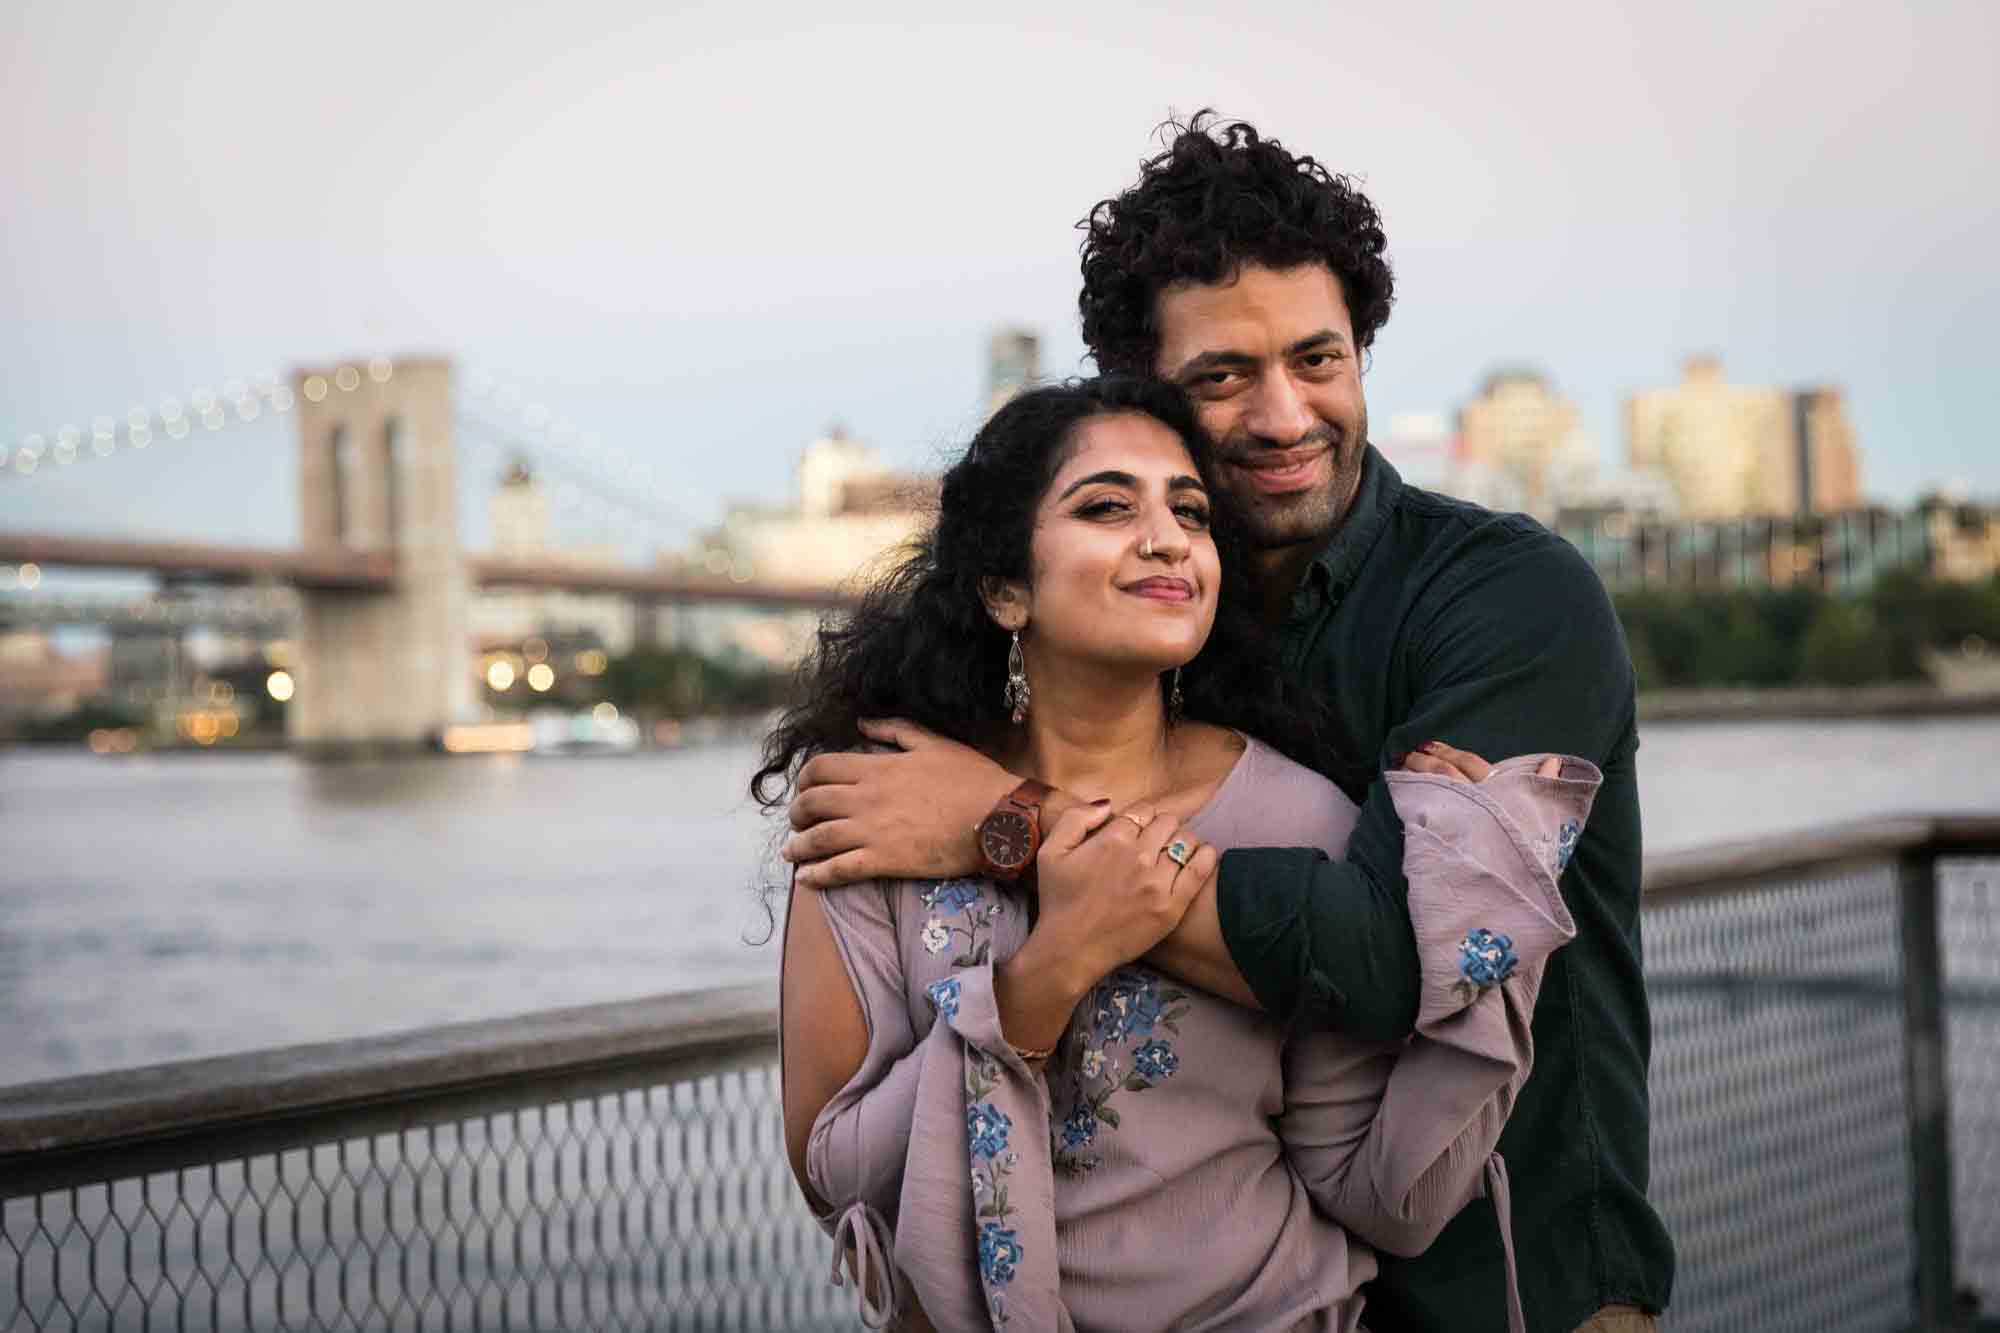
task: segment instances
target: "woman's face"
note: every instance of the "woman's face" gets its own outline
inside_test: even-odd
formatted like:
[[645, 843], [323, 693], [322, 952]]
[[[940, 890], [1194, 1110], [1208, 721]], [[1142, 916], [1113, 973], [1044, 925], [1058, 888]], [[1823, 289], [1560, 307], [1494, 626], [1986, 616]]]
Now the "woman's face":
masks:
[[1030, 551], [1032, 583], [1010, 589], [1028, 614], [1023, 643], [1035, 664], [1053, 668], [1070, 662], [1160, 672], [1186, 663], [1198, 653], [1213, 626], [1220, 583], [1219, 559], [1210, 531], [1210, 501], [1188, 450], [1172, 430], [1144, 413], [1122, 412], [1091, 418], [1078, 427], [1070, 451], [1038, 504]]

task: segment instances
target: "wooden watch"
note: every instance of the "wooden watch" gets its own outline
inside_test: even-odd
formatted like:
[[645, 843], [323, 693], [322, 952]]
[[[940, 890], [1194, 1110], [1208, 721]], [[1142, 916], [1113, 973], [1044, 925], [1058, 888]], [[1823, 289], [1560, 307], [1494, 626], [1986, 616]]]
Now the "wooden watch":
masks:
[[1033, 864], [1041, 841], [1040, 816], [1042, 804], [1051, 790], [1047, 784], [1033, 779], [1023, 781], [976, 826], [977, 846], [982, 875], [1004, 882], [1016, 880]]

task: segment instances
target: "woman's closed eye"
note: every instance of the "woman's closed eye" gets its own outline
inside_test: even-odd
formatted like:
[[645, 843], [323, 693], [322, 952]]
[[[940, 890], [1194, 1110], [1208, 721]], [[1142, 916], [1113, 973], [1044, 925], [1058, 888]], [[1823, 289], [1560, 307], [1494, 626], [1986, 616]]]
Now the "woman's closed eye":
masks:
[[[1115, 519], [1130, 516], [1138, 511], [1130, 501], [1117, 497], [1106, 496], [1091, 500], [1077, 507], [1074, 513], [1079, 517], [1087, 519]], [[1172, 511], [1183, 526], [1193, 529], [1207, 529], [1212, 519], [1207, 503], [1193, 500], [1182, 500], [1173, 504]]]
[[1104, 496], [1089, 501], [1077, 507], [1074, 513], [1079, 517], [1091, 519], [1121, 517], [1134, 511], [1131, 503], [1121, 498], [1113, 496]]

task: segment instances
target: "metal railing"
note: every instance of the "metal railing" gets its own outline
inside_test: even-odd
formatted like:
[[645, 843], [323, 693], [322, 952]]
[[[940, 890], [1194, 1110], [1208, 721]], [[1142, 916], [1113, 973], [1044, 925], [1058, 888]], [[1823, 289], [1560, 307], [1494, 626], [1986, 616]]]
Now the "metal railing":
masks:
[[1647, 984], [1653, 1019], [1651, 1193], [1677, 1243], [1678, 1268], [1670, 1327], [1676, 1330], [1871, 1330], [1988, 1328], [2000, 1305], [2000, 989], [1993, 951], [2000, 943], [2000, 818], [1884, 820], [1803, 836], [1722, 847], [1649, 862], [1644, 922]]
[[798, 1199], [783, 1150], [775, 1056], [775, 992], [752, 987], [573, 1009], [379, 1039], [309, 1046], [0, 1089], [0, 1330], [45, 1329], [760, 1329], [851, 1327], [852, 1302], [827, 1285], [831, 1246]]
[[[852, 1295], [827, 1285], [831, 1248], [798, 1199], [783, 1153], [772, 989], [749, 987], [0, 1088], [0, 1333], [49, 1329], [769, 1329], [854, 1327]], [[1650, 862], [1645, 925], [1653, 1025], [1653, 1191], [1681, 1251], [1671, 1330], [1964, 1328], [2000, 1309], [2000, 819], [1887, 821]]]

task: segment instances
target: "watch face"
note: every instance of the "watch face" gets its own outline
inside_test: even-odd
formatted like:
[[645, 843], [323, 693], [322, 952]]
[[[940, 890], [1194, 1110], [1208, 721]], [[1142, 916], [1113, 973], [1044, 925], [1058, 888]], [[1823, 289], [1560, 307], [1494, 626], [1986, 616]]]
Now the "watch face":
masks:
[[1010, 810], [994, 812], [983, 822], [980, 832], [982, 850], [990, 862], [1003, 869], [1014, 870], [1026, 865], [1032, 851], [1032, 830], [1026, 815]]

